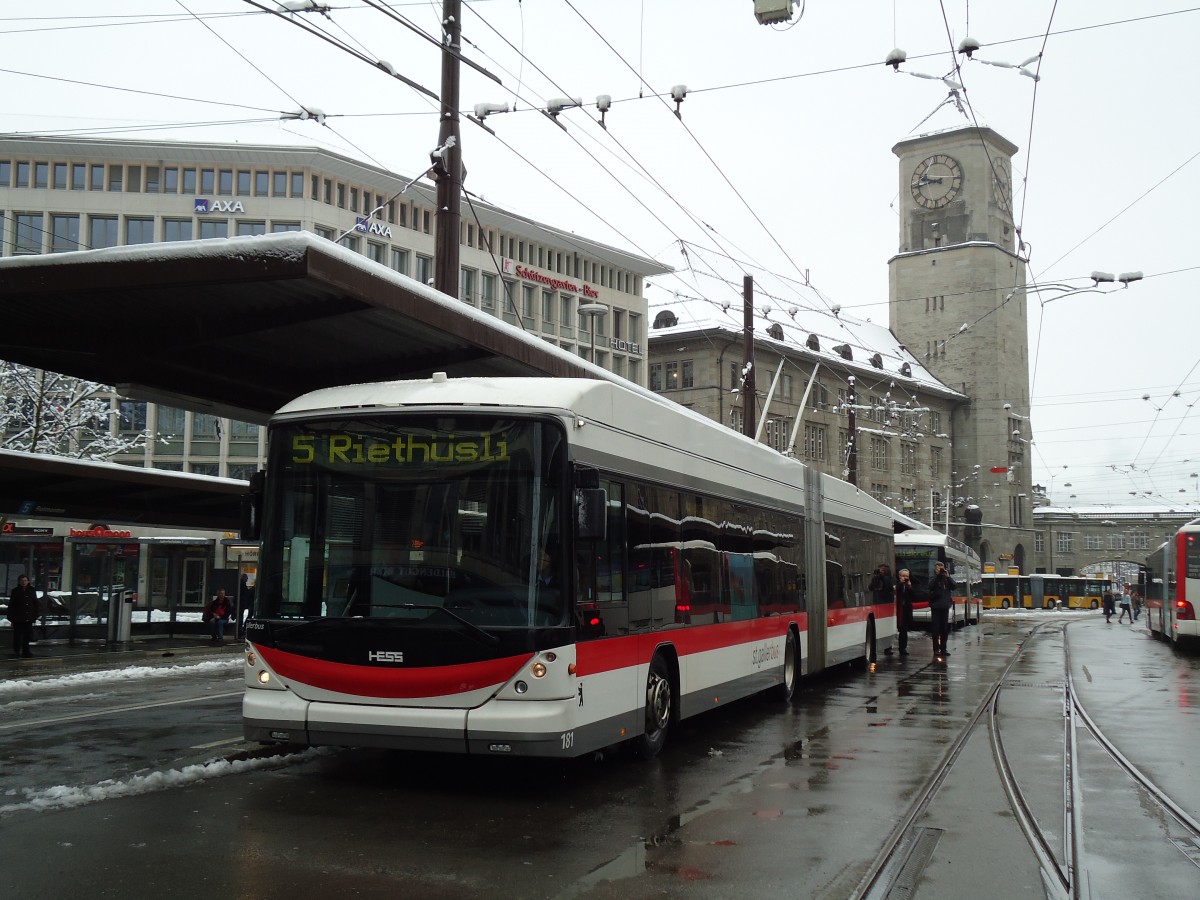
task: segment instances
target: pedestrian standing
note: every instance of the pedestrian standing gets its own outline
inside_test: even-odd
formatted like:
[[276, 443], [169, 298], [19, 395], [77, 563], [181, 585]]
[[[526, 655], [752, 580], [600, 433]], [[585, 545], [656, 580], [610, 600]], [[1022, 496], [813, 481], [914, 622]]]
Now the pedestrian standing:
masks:
[[1121, 595], [1118, 601], [1120, 608], [1120, 613], [1118, 617], [1118, 623], [1121, 623], [1127, 614], [1131, 625], [1133, 621], [1132, 608], [1132, 599], [1129, 584], [1125, 584]]
[[1139, 618], [1143, 605], [1143, 595], [1138, 591], [1134, 591], [1131, 598], [1132, 600], [1133, 620], [1135, 621]]
[[34, 623], [40, 614], [40, 604], [36, 591], [26, 574], [19, 575], [17, 586], [11, 591], [7, 615], [12, 627], [13, 635], [13, 654], [25, 658], [33, 657], [30, 647], [33, 636]]
[[238, 598], [240, 622], [243, 628], [245, 623], [249, 616], [254, 598], [254, 589], [249, 583], [249, 574], [243, 573], [240, 577]]
[[1103, 611], [1105, 618], [1107, 624], [1111, 624], [1111, 617], [1116, 611], [1116, 604], [1114, 596], [1111, 590], [1105, 590], [1102, 596]]
[[949, 618], [953, 605], [953, 593], [955, 585], [943, 562], [939, 561], [935, 563], [934, 574], [929, 580], [926, 590], [929, 600], [934, 655], [940, 659], [950, 655], [947, 646], [949, 631]]
[[913, 624], [913, 604], [916, 597], [916, 592], [912, 583], [909, 569], [899, 569], [898, 574], [898, 581], [896, 587], [896, 602], [899, 656], [907, 656], [908, 634]]
[[204, 612], [204, 621], [209, 624], [211, 636], [211, 642], [215, 644], [224, 644], [224, 627], [229, 621], [232, 610], [231, 604], [225, 593], [225, 589], [220, 589], [217, 595], [210, 603]]

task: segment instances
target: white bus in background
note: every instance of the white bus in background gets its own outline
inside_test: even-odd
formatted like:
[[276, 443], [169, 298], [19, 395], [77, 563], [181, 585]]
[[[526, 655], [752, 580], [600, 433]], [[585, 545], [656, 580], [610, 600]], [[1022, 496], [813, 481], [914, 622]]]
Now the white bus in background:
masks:
[[[928, 529], [914, 529], [895, 535], [895, 564], [893, 575], [905, 568], [909, 570], [913, 584], [919, 595], [932, 576], [936, 562], [943, 562], [955, 583], [954, 604], [950, 619], [951, 628], [955, 628], [979, 622], [982, 616], [982, 599], [981, 566], [978, 554], [964, 543], [939, 531]], [[914, 604], [914, 622], [928, 625], [931, 619], [927, 599], [918, 599]]]

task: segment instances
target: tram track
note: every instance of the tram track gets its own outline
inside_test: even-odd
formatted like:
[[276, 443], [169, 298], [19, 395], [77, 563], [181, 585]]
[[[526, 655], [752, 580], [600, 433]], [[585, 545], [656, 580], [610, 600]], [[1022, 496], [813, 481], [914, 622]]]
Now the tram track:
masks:
[[[986, 725], [991, 753], [1004, 795], [1014, 818], [1036, 860], [1046, 897], [1055, 900], [1080, 900], [1094, 895], [1082, 843], [1084, 819], [1080, 735], [1087, 735], [1162, 814], [1176, 823], [1182, 836], [1169, 838], [1187, 861], [1200, 867], [1200, 823], [1122, 753], [1090, 716], [1074, 683], [1067, 624], [1060, 629], [1046, 622], [1034, 628], [1014, 652], [925, 783], [917, 793], [853, 893], [855, 900], [885, 900], [914, 897], [922, 872], [930, 861], [941, 830], [922, 826], [923, 817], [934, 803], [971, 738]], [[1006, 748], [1001, 714], [1006, 687], [1028, 687], [1025, 683], [1010, 681], [1013, 669], [1039, 637], [1049, 634], [1062, 634], [1063, 680], [1043, 685], [1061, 690], [1062, 741], [1062, 813], [1061, 834], [1042, 826], [1017, 777], [1018, 769]]]

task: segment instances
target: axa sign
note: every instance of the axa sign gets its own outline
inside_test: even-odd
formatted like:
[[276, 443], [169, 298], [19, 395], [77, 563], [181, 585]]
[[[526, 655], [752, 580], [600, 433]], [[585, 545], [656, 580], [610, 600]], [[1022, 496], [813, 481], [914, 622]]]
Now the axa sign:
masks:
[[194, 205], [194, 212], [198, 214], [204, 214], [220, 212], [241, 213], [245, 212], [242, 202], [238, 200], [210, 200], [206, 198], [196, 198]]
[[390, 226], [380, 223], [371, 221], [365, 217], [356, 217], [355, 230], [364, 233], [379, 235], [388, 238], [392, 238], [392, 231]]

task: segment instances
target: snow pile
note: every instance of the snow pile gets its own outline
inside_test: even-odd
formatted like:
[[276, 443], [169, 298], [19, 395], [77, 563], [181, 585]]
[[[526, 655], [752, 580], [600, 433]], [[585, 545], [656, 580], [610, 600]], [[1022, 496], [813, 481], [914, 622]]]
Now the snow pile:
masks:
[[141, 680], [191, 674], [202, 674], [206, 672], [232, 672], [241, 668], [243, 661], [240, 655], [229, 659], [209, 660], [188, 665], [155, 666], [132, 666], [126, 668], [74, 673], [65, 675], [33, 679], [9, 679], [0, 681], [0, 698], [20, 692], [60, 690], [65, 687]]
[[0, 805], [0, 816], [17, 811], [42, 811], [75, 807], [104, 800], [138, 795], [240, 773], [306, 762], [327, 751], [310, 749], [299, 753], [251, 759], [224, 760], [218, 759], [181, 768], [134, 775], [122, 780], [107, 780], [93, 785], [71, 786], [61, 785], [43, 789], [24, 789], [20, 792], [25, 798], [17, 802]]

